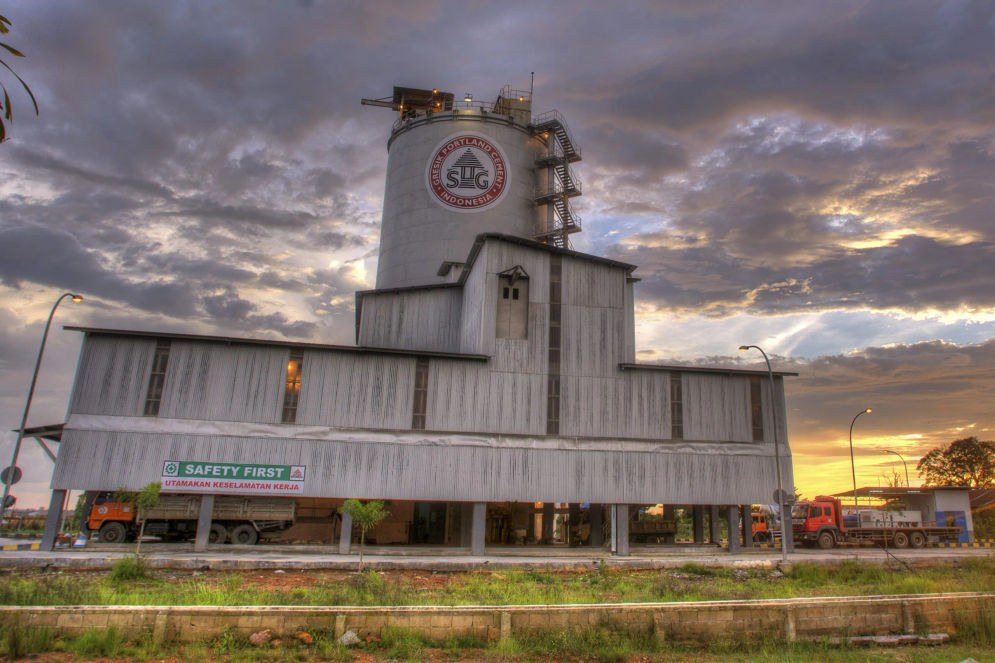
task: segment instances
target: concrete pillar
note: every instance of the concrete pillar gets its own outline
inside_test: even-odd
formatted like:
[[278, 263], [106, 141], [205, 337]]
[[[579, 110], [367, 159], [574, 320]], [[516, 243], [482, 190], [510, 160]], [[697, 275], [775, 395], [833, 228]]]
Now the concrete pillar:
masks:
[[470, 548], [472, 543], [473, 503], [461, 503], [460, 522], [460, 546]]
[[579, 544], [579, 540], [580, 532], [579, 528], [580, 514], [580, 503], [568, 503], [568, 521], [569, 525], [568, 534], [568, 543], [573, 546]]
[[694, 543], [699, 544], [704, 543], [704, 507], [701, 505], [695, 505], [693, 508], [693, 521]]
[[42, 541], [40, 545], [40, 550], [53, 550], [57, 539], [58, 531], [61, 520], [61, 515], [67, 492], [66, 490], [53, 490], [52, 493], [44, 527]]
[[[669, 505], [664, 505], [663, 518], [666, 520], [676, 521], [676, 506], [667, 504]], [[673, 544], [675, 541], [675, 534], [665, 534], [663, 538], [663, 543], [668, 544]]]
[[340, 533], [338, 548], [339, 550], [339, 554], [350, 554], [351, 547], [352, 527], [352, 521], [351, 516], [347, 513], [342, 513]]
[[89, 516], [98, 493], [97, 491], [87, 491], [86, 490], [82, 507], [83, 514], [80, 523], [80, 529], [82, 534], [89, 538], [91, 537], [92, 533], [88, 524]]
[[744, 548], [750, 548], [754, 547], [754, 543], [752, 533], [752, 511], [750, 505], [740, 505], [740, 514], [742, 533], [742, 543]]
[[202, 552], [206, 550], [209, 540], [215, 497], [213, 494], [201, 495], [201, 500], [197, 524], [194, 547], [195, 552]]
[[541, 542], [544, 544], [550, 544], [553, 540], [555, 509], [555, 503], [543, 502], [542, 519]]
[[719, 510], [718, 505], [709, 505], [709, 529], [710, 543], [720, 546]]
[[603, 526], [603, 504], [590, 504], [590, 543], [591, 547], [600, 547], [604, 545]]
[[611, 517], [612, 551], [615, 555], [622, 556], [628, 556], [630, 552], [629, 543], [629, 520], [628, 516], [629, 508], [628, 504], [614, 504], [610, 506], [612, 510]]
[[472, 527], [471, 554], [476, 555], [484, 555], [485, 551], [486, 519], [486, 502], [474, 502], [472, 510]]
[[728, 531], [727, 548], [730, 553], [738, 553], [741, 549], [740, 536], [737, 530], [737, 524], [739, 520], [739, 514], [740, 508], [736, 505], [727, 505], [725, 508], [726, 512]]

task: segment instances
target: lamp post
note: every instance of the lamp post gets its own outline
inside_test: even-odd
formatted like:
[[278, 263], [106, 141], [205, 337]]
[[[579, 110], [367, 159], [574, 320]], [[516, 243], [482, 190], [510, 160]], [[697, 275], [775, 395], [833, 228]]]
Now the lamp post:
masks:
[[777, 500], [780, 514], [781, 526], [781, 538], [782, 562], [787, 563], [788, 559], [788, 536], [793, 536], [793, 532], [788, 526], [790, 522], [790, 514], [785, 510], [783, 483], [781, 469], [781, 455], [778, 434], [777, 409], [774, 401], [775, 391], [775, 384], [770, 362], [766, 352], [760, 347], [756, 345], [741, 345], [738, 350], [745, 352], [752, 348], [761, 352], [766, 364], [771, 387], [771, 399], [775, 453], [775, 460], [777, 480]]
[[851, 463], [853, 485], [854, 503], [855, 509], [857, 506], [857, 491], [855, 477], [855, 469], [852, 438], [852, 433], [854, 424], [857, 418], [863, 414], [872, 412], [872, 408], [866, 408], [856, 414], [851, 422], [849, 430], [849, 439]]
[[910, 487], [909, 476], [908, 471], [907, 464], [902, 455], [895, 451], [887, 449], [883, 450], [882, 449], [882, 453], [889, 454], [893, 454], [897, 456], [902, 460], [905, 472], [906, 478], [906, 488]]
[[8, 472], [8, 482], [4, 482], [3, 496], [0, 502], [0, 516], [6, 511], [6, 504], [13, 478], [14, 470], [16, 466], [36, 383], [46, 343], [47, 337], [53, 317], [58, 306], [67, 297], [78, 303], [83, 301], [83, 296], [67, 292], [61, 295], [52, 308], [45, 326], [31, 382], [12, 457], [10, 468]]

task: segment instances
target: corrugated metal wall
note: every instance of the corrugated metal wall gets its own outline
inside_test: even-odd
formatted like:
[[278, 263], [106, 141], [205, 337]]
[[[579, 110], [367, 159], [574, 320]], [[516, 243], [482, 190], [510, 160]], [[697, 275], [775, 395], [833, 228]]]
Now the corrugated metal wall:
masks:
[[[127, 416], [142, 415], [156, 341], [150, 338], [96, 336], [88, 334], [84, 341], [69, 408], [70, 412], [93, 414], [107, 414]], [[167, 374], [166, 386], [171, 383]]]
[[364, 296], [358, 345], [372, 347], [401, 348], [415, 350], [445, 352], [459, 352], [462, 293], [459, 288], [452, 287], [399, 293], [390, 292]]
[[293, 463], [307, 466], [308, 478], [301, 496], [471, 501], [545, 501], [627, 503], [764, 503], [770, 500], [769, 487], [775, 484], [773, 457], [734, 453], [733, 445], [719, 445], [724, 453], [707, 453], [717, 445], [708, 445], [695, 452], [691, 445], [674, 445], [673, 451], [633, 452], [532, 448], [520, 446], [529, 440], [501, 439], [501, 446], [465, 446], [445, 444], [445, 439], [405, 444], [323, 441], [265, 437], [123, 433], [70, 430], [64, 436], [53, 487], [78, 489], [137, 488], [159, 479], [163, 462], [176, 459], [214, 461], [225, 459], [246, 463]]

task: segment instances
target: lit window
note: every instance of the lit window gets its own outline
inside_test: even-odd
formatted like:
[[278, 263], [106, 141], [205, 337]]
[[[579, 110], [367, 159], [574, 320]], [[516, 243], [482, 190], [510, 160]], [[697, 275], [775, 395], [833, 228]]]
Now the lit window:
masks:
[[298, 404], [299, 400], [303, 359], [303, 350], [292, 350], [288, 359], [285, 387], [284, 401], [281, 419], [282, 423], [295, 423]]

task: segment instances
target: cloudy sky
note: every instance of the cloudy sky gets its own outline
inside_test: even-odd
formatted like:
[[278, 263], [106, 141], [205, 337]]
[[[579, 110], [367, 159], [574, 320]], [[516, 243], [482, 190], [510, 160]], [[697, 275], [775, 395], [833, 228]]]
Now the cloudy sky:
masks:
[[[4, 57], [32, 87], [42, 112], [36, 117], [14, 78], [1, 71], [15, 114], [0, 152], [0, 427], [17, 428], [45, 317], [61, 291], [81, 292], [84, 304], [64, 303], [57, 312], [29, 424], [62, 422], [80, 339], [63, 324], [350, 343], [353, 325], [353, 291], [373, 286], [391, 111], [360, 106], [360, 98], [389, 95], [394, 84], [493, 97], [503, 84], [527, 88], [535, 71], [535, 112], [559, 108], [583, 150], [584, 196], [575, 203], [585, 225], [573, 248], [638, 264], [637, 343], [640, 361], [748, 365], [759, 357], [739, 357], [737, 345], [756, 342], [772, 354], [775, 368], [800, 372], [787, 386], [797, 487], [807, 496], [851, 486], [847, 432], [853, 414], [872, 406], [854, 429], [858, 485], [877, 484], [902, 464], [879, 450], [894, 449], [913, 462], [930, 447], [964, 436], [995, 437], [995, 84], [995, 3], [980, 1], [729, 2], [689, 0], [643, 4], [401, 1], [355, 2], [173, 2], [13, 0], [2, 11], [14, 24], [4, 39], [28, 57]], [[22, 505], [43, 504], [51, 464], [31, 441], [20, 462], [28, 477], [15, 491]], [[5, 433], [0, 453], [8, 458], [16, 436]]]

